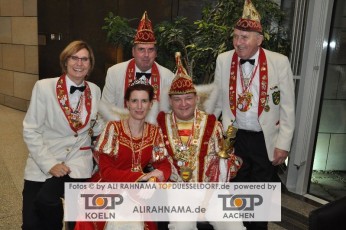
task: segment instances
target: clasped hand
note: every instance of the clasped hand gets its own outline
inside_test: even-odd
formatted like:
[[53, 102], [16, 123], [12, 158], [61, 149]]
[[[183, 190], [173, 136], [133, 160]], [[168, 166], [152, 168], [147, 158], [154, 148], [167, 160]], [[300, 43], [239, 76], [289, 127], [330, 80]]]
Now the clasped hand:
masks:
[[273, 165], [276, 166], [284, 163], [288, 155], [288, 151], [276, 148], [275, 147], [274, 154], [274, 158], [272, 162]]
[[50, 169], [49, 173], [55, 177], [62, 177], [69, 174], [71, 172], [70, 168], [63, 163], [60, 163], [55, 165]]
[[154, 170], [149, 173], [145, 175], [141, 178], [141, 181], [147, 181], [150, 179], [148, 178], [155, 177], [156, 177], [158, 181], [162, 181], [160, 182], [164, 181], [164, 175], [162, 171], [160, 170], [156, 169]]

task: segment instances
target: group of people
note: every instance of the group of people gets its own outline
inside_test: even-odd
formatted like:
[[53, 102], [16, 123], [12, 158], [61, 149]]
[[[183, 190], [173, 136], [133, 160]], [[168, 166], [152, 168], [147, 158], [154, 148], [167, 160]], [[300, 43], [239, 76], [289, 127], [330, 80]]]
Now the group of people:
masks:
[[[289, 152], [294, 129], [294, 93], [293, 76], [288, 59], [283, 55], [263, 49], [261, 45], [263, 38], [260, 17], [250, 0], [245, 0], [243, 15], [235, 25], [233, 33], [234, 50], [220, 54], [216, 60], [215, 82], [207, 87], [195, 85], [182, 64], [180, 54], [176, 54], [176, 74], [155, 62], [157, 54], [156, 41], [150, 20], [145, 12], [139, 24], [132, 49], [133, 59], [110, 67], [107, 73], [105, 86], [102, 92], [98, 86], [86, 80], [94, 66], [95, 58], [91, 48], [85, 41], [73, 41], [60, 53], [60, 65], [63, 73], [60, 77], [40, 80], [34, 86], [30, 105], [23, 122], [24, 129], [23, 133], [29, 152], [24, 178], [23, 201], [23, 222], [22, 229], [63, 229], [63, 212], [64, 182], [102, 181], [107, 182], [169, 181], [174, 182], [272, 182], [276, 172], [276, 166], [285, 162]], [[166, 227], [154, 222], [132, 223], [122, 229], [196, 229], [196, 222], [171, 222]], [[267, 222], [210, 222], [215, 229], [267, 229]], [[69, 224], [69, 229], [83, 230], [102, 229], [120, 229], [115, 222], [79, 222]], [[225, 152], [224, 133], [229, 129], [237, 131], [233, 151]], [[201, 102], [199, 94], [207, 88], [209, 97], [207, 102]], [[98, 169], [94, 169], [95, 161]]]

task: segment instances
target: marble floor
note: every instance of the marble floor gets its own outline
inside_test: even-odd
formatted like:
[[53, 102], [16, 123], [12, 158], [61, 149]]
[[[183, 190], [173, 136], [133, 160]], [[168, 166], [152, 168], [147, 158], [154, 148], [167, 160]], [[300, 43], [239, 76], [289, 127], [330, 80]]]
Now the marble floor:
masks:
[[313, 195], [321, 198], [328, 201], [334, 201], [346, 196], [346, 171], [318, 171], [314, 170], [312, 173], [311, 184], [310, 183], [309, 193]]
[[[27, 149], [22, 137], [22, 122], [26, 113], [1, 105], [0, 106], [0, 178], [1, 183], [0, 188], [0, 199], [1, 203], [0, 208], [0, 230], [12, 230], [20, 229], [21, 223], [21, 212], [22, 198], [21, 194], [23, 187], [23, 173], [27, 156]], [[302, 215], [307, 216], [309, 211], [315, 208], [314, 206], [310, 206], [303, 202], [299, 199], [295, 199], [286, 194], [283, 194], [282, 199], [283, 206], [299, 211]], [[285, 227], [279, 223], [270, 223], [269, 228], [270, 230], [291, 229], [295, 229], [297, 228]]]
[[15, 230], [20, 229], [21, 223], [21, 215], [22, 197], [21, 193], [23, 188], [23, 170], [26, 162], [27, 154], [27, 150], [22, 137], [22, 121], [26, 113], [16, 110], [0, 105], [0, 179], [1, 183], [0, 188], [0, 199], [1, 203], [0, 208], [0, 230]]

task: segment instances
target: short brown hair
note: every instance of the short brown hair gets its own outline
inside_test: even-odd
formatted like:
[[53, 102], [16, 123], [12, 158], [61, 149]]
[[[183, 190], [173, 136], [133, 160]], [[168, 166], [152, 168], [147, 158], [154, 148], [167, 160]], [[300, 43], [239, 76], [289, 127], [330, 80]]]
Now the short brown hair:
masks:
[[126, 90], [124, 98], [127, 102], [128, 101], [130, 100], [130, 96], [132, 92], [136, 90], [141, 91], [146, 91], [148, 93], [149, 97], [149, 101], [152, 101], [154, 97], [154, 90], [153, 86], [152, 86], [148, 84], [132, 84], [134, 85], [130, 85]]
[[85, 48], [89, 53], [90, 64], [90, 68], [88, 72], [88, 76], [91, 73], [94, 67], [95, 63], [95, 59], [93, 51], [90, 45], [84, 41], [80, 40], [76, 40], [78, 41], [74, 41], [67, 45], [64, 50], [60, 53], [60, 66], [62, 70], [63, 74], [67, 72], [66, 62], [67, 64], [67, 59], [71, 57], [72, 55]]

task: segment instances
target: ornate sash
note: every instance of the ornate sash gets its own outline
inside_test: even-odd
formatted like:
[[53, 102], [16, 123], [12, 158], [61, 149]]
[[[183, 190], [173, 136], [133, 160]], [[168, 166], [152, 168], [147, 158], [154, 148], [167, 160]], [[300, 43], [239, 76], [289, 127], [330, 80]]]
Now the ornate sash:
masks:
[[[197, 175], [197, 182], [203, 182], [205, 165], [205, 157], [208, 153], [208, 147], [211, 136], [213, 134], [214, 126], [216, 119], [214, 115], [208, 115], [198, 110], [196, 116], [203, 116], [206, 121], [204, 129], [199, 129], [199, 135], [200, 141], [196, 141], [202, 144], [196, 150], [195, 158], [197, 156], [197, 163], [196, 161], [197, 166], [195, 170], [198, 170]], [[171, 129], [171, 125], [169, 123], [171, 114], [165, 114], [164, 112], [160, 112], [157, 119], [159, 127], [162, 129], [164, 142], [167, 150], [171, 157], [174, 159], [175, 151], [174, 148], [174, 143], [171, 144], [168, 129]], [[179, 171], [181, 167], [177, 165], [177, 161], [174, 160], [174, 165]], [[197, 119], [203, 119], [201, 118], [194, 118]]]
[[[156, 63], [154, 62], [152, 66], [150, 82], [154, 89], [154, 100], [160, 101], [159, 95], [160, 97], [160, 75]], [[126, 92], [126, 90], [131, 83], [135, 80], [135, 61], [133, 58], [129, 63], [127, 69], [125, 79], [125, 88], [124, 92]], [[125, 107], [125, 102], [124, 105]]]
[[91, 111], [91, 106], [92, 100], [91, 91], [86, 81], [85, 82], [86, 90], [83, 92], [85, 100], [85, 106], [87, 114], [84, 124], [78, 123], [73, 121], [72, 117], [72, 113], [73, 111], [70, 105], [70, 103], [68, 97], [68, 91], [66, 85], [66, 80], [65, 82], [66, 75], [64, 74], [58, 79], [56, 87], [56, 91], [58, 102], [72, 130], [77, 133], [77, 131], [85, 127], [88, 123], [90, 117]]
[[[258, 112], [258, 116], [260, 116], [262, 112], [266, 102], [267, 97], [268, 79], [268, 75], [267, 62], [265, 54], [262, 48], [260, 48], [259, 55], [259, 64], [258, 62], [260, 72], [259, 73], [260, 82], [259, 87], [259, 99]], [[238, 56], [236, 52], [234, 52], [231, 63], [230, 75], [229, 90], [229, 98], [230, 108], [234, 116], [236, 117], [236, 110], [237, 106], [236, 95], [236, 88], [237, 80], [238, 72], [237, 74], [238, 68]]]

